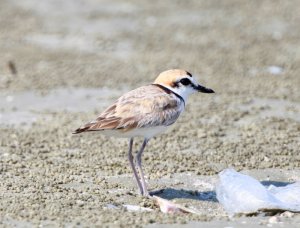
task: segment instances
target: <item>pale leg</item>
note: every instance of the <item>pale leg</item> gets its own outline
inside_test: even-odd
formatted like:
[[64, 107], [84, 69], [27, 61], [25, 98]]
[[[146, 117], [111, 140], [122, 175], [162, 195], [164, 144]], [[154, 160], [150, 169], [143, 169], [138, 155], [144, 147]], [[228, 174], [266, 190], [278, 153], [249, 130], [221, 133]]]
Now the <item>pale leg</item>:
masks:
[[136, 180], [140, 191], [143, 196], [144, 191], [143, 193], [143, 189], [140, 181], [136, 170], [135, 167], [133, 160], [132, 150], [133, 144], [133, 138], [131, 138], [129, 144], [129, 149], [128, 156], [130, 164], [134, 174]]
[[148, 139], [144, 139], [144, 141], [141, 148], [136, 157], [137, 161], [137, 167], [140, 174], [141, 179], [141, 183], [143, 191], [143, 195], [145, 196], [149, 196], [149, 192], [148, 192], [145, 180], [143, 171], [142, 166], [142, 164], [141, 157], [144, 150], [148, 141]]

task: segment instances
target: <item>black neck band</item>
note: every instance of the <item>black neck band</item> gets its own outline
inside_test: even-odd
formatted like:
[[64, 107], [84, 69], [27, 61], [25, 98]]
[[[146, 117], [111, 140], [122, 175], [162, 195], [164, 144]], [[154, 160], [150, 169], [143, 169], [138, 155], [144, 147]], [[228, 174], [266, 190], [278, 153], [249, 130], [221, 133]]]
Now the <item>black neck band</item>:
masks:
[[184, 104], [185, 107], [185, 101], [181, 96], [170, 89], [159, 84], [151, 84], [158, 87], [165, 91], [166, 93], [171, 94], [172, 93], [180, 99]]

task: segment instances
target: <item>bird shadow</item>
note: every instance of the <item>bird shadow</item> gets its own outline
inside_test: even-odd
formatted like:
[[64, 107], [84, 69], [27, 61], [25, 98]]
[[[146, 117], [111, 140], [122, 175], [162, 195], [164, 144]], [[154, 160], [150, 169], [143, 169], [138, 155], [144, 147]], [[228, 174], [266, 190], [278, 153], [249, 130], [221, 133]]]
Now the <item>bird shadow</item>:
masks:
[[199, 191], [182, 189], [166, 188], [167, 189], [162, 189], [157, 191], [151, 192], [150, 195], [155, 196], [153, 195], [158, 196], [164, 199], [170, 200], [175, 199], [189, 199], [203, 201], [218, 202], [217, 198], [216, 197], [216, 192], [214, 191]]
[[[158, 196], [164, 199], [170, 200], [175, 199], [187, 199], [203, 201], [215, 202], [216, 203], [218, 202], [217, 198], [216, 193], [215, 191], [204, 191], [190, 190], [184, 189], [164, 188], [166, 189], [162, 189], [155, 191], [151, 192], [150, 195], [155, 196], [153, 195]], [[267, 188], [272, 185], [276, 187], [283, 187], [288, 185], [292, 183], [288, 182], [274, 181], [261, 181], [260, 183]]]
[[293, 183], [294, 182], [290, 182], [274, 181], [262, 181], [260, 182], [263, 186], [268, 187], [272, 185], [276, 187], [284, 187], [288, 185]]

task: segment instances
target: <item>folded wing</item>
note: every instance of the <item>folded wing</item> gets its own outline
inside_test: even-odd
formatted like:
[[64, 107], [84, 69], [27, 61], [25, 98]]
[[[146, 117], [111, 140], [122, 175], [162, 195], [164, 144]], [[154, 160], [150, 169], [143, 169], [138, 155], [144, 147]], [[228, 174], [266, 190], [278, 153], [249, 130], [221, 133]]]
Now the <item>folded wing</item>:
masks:
[[129, 92], [120, 97], [117, 101], [106, 109], [96, 120], [92, 121], [77, 129], [74, 134], [88, 131], [111, 130], [118, 130], [127, 131], [134, 128], [145, 128], [163, 125], [167, 126], [172, 124], [176, 121], [184, 107], [183, 101], [173, 94], [165, 92], [163, 89], [154, 85], [147, 85], [149, 86], [144, 86]]

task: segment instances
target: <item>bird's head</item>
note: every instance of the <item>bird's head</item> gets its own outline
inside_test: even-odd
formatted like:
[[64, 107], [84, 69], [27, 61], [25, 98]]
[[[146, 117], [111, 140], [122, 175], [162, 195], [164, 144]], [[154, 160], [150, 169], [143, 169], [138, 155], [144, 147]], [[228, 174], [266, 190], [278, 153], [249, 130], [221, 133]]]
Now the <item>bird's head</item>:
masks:
[[195, 79], [192, 75], [192, 74], [184, 70], [178, 69], [173, 69], [162, 72], [159, 75], [154, 82], [154, 84], [158, 84], [167, 88], [171, 90], [182, 97], [185, 101], [189, 95], [196, 92], [209, 93], [213, 93], [215, 92], [211, 89], [207, 88], [197, 83]]

